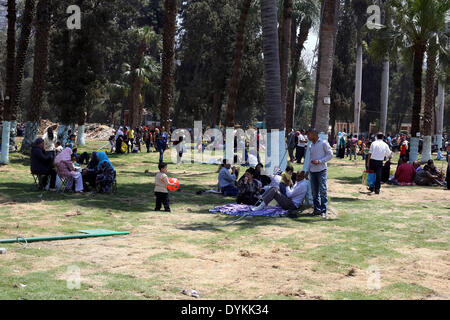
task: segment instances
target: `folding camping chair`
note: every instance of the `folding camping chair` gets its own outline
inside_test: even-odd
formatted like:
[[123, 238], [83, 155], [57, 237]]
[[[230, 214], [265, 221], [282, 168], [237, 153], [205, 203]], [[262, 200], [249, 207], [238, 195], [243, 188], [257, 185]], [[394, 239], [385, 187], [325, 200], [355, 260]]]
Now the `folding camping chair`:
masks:
[[34, 184], [38, 187], [36, 188], [39, 188], [41, 175], [36, 173], [31, 172], [31, 174], [34, 180]]
[[[73, 177], [67, 176], [69, 177], [62, 177], [59, 173], [57, 169], [57, 192], [62, 192], [71, 191], [67, 189], [67, 185], [72, 178]], [[59, 179], [59, 183], [58, 185], [58, 181]], [[59, 188], [58, 186], [59, 184]], [[73, 184], [72, 185], [73, 187]]]
[[[117, 185], [116, 174], [114, 175], [114, 179], [113, 181], [110, 190], [106, 193], [112, 194], [116, 194], [117, 192]], [[96, 189], [97, 193], [101, 193], [102, 189], [100, 184], [96, 184]]]

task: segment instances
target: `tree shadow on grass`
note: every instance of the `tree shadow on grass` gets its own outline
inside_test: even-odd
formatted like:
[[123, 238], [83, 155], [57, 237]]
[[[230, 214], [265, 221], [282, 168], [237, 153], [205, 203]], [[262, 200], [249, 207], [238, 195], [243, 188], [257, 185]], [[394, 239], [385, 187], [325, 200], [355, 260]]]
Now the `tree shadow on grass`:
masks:
[[337, 180], [339, 183], [346, 184], [361, 184], [361, 176], [354, 177], [350, 177], [344, 176], [346, 177], [337, 177], [333, 179]]
[[362, 201], [361, 199], [348, 197], [331, 197], [330, 200], [330, 202], [355, 202]]
[[[155, 201], [153, 182], [145, 183], [122, 183], [118, 181], [116, 194], [105, 194], [86, 192], [82, 194], [68, 193], [62, 193], [38, 190], [30, 175], [30, 183], [16, 182], [9, 182], [0, 184], [0, 198], [2, 203], [16, 204], [38, 204], [44, 201], [49, 204], [57, 202], [64, 204], [89, 208], [105, 209], [134, 212], [147, 212], [154, 207]], [[196, 195], [196, 192], [205, 188], [204, 185], [193, 184], [188, 186], [185, 190], [170, 193], [170, 202], [176, 204], [182, 204], [187, 206], [198, 205], [207, 205], [213, 207], [222, 203], [217, 197], [208, 197]]]

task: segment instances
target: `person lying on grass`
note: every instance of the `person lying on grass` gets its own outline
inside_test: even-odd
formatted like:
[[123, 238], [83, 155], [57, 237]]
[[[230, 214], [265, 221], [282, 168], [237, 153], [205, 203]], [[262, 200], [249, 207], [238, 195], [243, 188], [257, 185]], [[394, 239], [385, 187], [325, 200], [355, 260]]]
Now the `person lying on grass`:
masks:
[[165, 205], [164, 206], [166, 212], [171, 212], [169, 201], [169, 196], [167, 187], [168, 185], [175, 186], [175, 184], [170, 183], [167, 174], [168, 166], [165, 162], [160, 162], [158, 166], [160, 172], [157, 173], [155, 177], [155, 186], [154, 191], [156, 199], [155, 211], [161, 211], [161, 205]]
[[307, 192], [307, 184], [305, 180], [305, 172], [299, 170], [296, 176], [296, 182], [294, 186], [286, 188], [286, 196], [282, 194], [278, 188], [273, 187], [266, 191], [262, 196], [261, 203], [257, 203], [257, 206], [252, 209], [252, 211], [256, 211], [263, 210], [271, 201], [275, 199], [282, 209], [287, 210], [297, 210], [302, 204], [304, 199]]

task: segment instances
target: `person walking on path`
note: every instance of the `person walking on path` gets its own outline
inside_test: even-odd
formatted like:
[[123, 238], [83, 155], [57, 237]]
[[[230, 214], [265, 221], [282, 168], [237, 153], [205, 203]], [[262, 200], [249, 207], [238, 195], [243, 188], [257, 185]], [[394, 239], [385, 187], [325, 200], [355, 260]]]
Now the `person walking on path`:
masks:
[[375, 194], [380, 194], [381, 182], [382, 171], [383, 165], [383, 161], [391, 156], [391, 152], [388, 145], [383, 141], [383, 133], [379, 132], [376, 137], [376, 141], [372, 142], [369, 150], [368, 157], [369, 169], [375, 172], [376, 177], [375, 186], [369, 188], [369, 191], [374, 192], [375, 190]]
[[326, 219], [328, 199], [327, 194], [327, 162], [333, 158], [333, 152], [328, 142], [328, 141], [320, 139], [316, 130], [309, 129], [307, 135], [308, 140], [311, 141], [310, 151], [309, 178], [311, 184], [311, 188], [314, 206], [314, 215], [322, 215], [322, 218]]

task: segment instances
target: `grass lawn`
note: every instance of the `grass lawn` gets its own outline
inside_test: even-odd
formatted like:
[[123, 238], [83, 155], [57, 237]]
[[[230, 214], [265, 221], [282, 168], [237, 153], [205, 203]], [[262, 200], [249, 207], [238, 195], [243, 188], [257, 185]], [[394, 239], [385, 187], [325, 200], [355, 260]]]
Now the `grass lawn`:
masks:
[[[197, 289], [202, 299], [450, 299], [450, 192], [437, 187], [411, 187], [383, 186], [380, 195], [368, 194], [360, 182], [364, 164], [362, 160], [354, 161], [333, 159], [329, 166], [328, 179], [331, 214], [327, 221], [306, 213], [297, 218], [246, 218], [232, 225], [224, 226], [237, 218], [207, 212], [214, 206], [231, 202], [235, 199], [212, 194], [197, 195], [195, 191], [213, 188], [217, 181], [217, 165], [183, 164], [177, 167], [169, 163], [169, 177], [177, 177], [182, 185], [179, 191], [170, 193], [172, 213], [154, 212], [154, 180], [159, 153], [146, 153], [109, 156], [117, 171], [118, 191], [116, 195], [86, 194], [62, 194], [38, 191], [29, 172], [29, 157], [14, 152], [10, 165], [0, 167], [0, 238], [7, 238], [71, 234], [83, 229], [105, 229], [130, 232], [130, 236], [32, 243], [23, 250], [20, 244], [0, 245], [8, 250], [0, 258], [0, 299], [194, 299], [180, 294], [181, 289]], [[72, 268], [80, 268], [81, 288], [68, 289]], [[93, 151], [107, 142], [89, 141], [80, 151]]]

